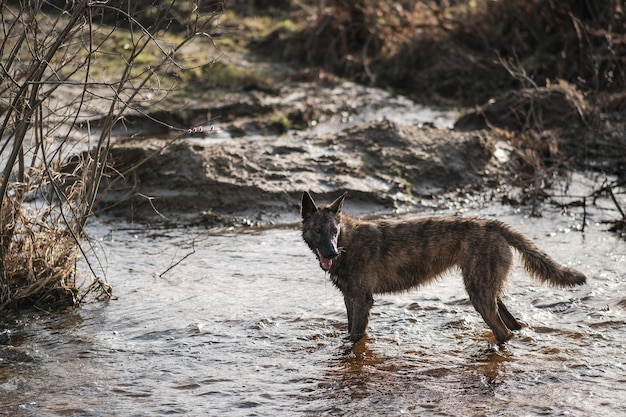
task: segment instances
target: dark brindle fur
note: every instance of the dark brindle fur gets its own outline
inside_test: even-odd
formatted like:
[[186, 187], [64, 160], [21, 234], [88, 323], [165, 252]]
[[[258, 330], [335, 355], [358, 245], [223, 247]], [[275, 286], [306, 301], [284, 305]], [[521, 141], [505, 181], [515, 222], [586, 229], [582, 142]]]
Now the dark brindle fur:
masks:
[[350, 340], [356, 342], [366, 333], [370, 309], [373, 304], [373, 294], [404, 291], [435, 279], [456, 265], [460, 270], [471, 301], [501, 344], [512, 336], [510, 330], [517, 330], [522, 327], [501, 301], [501, 294], [512, 264], [511, 246], [521, 254], [524, 267], [533, 277], [557, 286], [571, 286], [584, 284], [587, 278], [578, 271], [560, 265], [540, 250], [525, 236], [499, 221], [475, 218], [431, 217], [400, 221], [365, 221], [343, 214], [341, 210], [346, 193], [327, 206], [317, 206], [309, 194], [305, 192], [302, 198], [302, 231], [304, 240], [318, 258], [321, 268], [329, 272], [332, 281], [343, 293], [347, 311]]

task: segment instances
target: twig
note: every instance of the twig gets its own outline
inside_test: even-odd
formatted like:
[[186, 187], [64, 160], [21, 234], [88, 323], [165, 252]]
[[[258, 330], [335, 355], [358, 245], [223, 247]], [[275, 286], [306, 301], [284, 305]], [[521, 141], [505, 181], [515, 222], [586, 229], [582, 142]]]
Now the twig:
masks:
[[173, 264], [171, 264], [168, 268], [158, 275], [160, 279], [161, 278], [167, 273], [177, 266], [189, 257], [194, 254], [195, 254], [195, 240], [196, 239], [192, 240], [192, 248], [191, 252], [190, 252], [183, 256], [183, 257]]
[[586, 197], [583, 197], [583, 216], [582, 223], [581, 232], [584, 232], [586, 224], [587, 211], [586, 202]]
[[613, 192], [613, 190], [611, 186], [606, 186], [608, 193], [621, 215], [623, 220], [626, 220], [626, 215], [624, 211], [621, 207], [616, 198]]
[[139, 193], [137, 193], [137, 195], [144, 198], [148, 201], [155, 213], [165, 220], [169, 220], [164, 215], [159, 212], [153, 203], [153, 201], [155, 198], [156, 197], [152, 197]]

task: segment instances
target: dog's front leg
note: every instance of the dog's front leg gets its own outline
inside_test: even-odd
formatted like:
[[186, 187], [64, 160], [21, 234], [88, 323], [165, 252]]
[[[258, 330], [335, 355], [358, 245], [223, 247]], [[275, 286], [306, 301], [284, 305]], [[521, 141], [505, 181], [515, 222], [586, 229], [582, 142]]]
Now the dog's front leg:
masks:
[[351, 318], [349, 319], [350, 325], [350, 342], [356, 342], [364, 336], [366, 332], [369, 319], [369, 312], [373, 304], [373, 299], [372, 294], [360, 294], [352, 298], [351, 297], [352, 309]]
[[345, 294], [344, 295], [344, 300], [346, 308], [347, 313], [348, 325], [348, 332], [351, 333], [352, 331], [352, 327], [353, 307], [353, 300], [349, 295]]

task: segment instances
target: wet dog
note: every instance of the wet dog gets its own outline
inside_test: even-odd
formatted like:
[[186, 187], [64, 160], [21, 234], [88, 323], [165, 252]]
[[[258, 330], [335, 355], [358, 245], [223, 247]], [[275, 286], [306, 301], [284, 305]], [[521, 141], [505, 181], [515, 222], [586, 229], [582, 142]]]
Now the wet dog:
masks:
[[567, 287], [584, 284], [587, 278], [582, 273], [559, 264], [540, 250], [525, 236], [500, 221], [476, 218], [432, 217], [398, 221], [364, 221], [341, 212], [346, 193], [328, 205], [318, 206], [306, 191], [302, 197], [301, 210], [303, 239], [316, 256], [322, 269], [328, 272], [333, 283], [343, 294], [347, 312], [350, 341], [357, 342], [366, 332], [374, 294], [406, 291], [435, 279], [455, 266], [460, 269], [467, 292], [473, 305], [493, 332], [498, 342], [503, 343], [512, 336], [511, 330], [518, 330], [522, 327], [502, 302], [501, 297], [505, 282], [512, 266], [512, 246], [520, 253], [525, 269], [536, 279], [558, 286]]

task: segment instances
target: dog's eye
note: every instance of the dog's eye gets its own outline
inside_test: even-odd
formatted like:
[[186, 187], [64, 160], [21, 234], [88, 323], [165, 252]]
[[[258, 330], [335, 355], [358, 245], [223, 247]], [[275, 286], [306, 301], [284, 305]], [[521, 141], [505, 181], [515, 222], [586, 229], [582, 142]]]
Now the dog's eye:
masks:
[[321, 234], [322, 230], [322, 228], [320, 227], [316, 227], [314, 230], [316, 234]]

